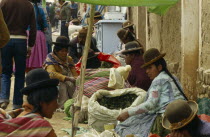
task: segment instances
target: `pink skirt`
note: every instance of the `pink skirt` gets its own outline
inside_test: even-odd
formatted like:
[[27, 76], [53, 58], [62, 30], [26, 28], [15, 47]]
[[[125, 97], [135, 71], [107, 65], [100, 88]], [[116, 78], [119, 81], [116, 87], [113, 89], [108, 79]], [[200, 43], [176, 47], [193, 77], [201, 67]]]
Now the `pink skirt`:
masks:
[[38, 30], [37, 31], [35, 45], [33, 47], [31, 51], [31, 56], [26, 61], [26, 68], [30, 69], [35, 68], [41, 68], [43, 64], [44, 60], [45, 61], [47, 54], [47, 50], [46, 39], [45, 35], [42, 31]]

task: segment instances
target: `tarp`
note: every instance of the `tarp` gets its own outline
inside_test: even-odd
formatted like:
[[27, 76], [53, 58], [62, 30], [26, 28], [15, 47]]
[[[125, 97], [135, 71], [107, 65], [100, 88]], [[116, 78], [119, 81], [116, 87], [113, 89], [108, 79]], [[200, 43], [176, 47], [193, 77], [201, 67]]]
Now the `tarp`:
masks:
[[113, 6], [124, 6], [128, 7], [135, 6], [145, 6], [149, 7], [149, 11], [152, 12], [159, 14], [163, 14], [172, 6], [178, 2], [178, 0], [74, 0], [72, 1], [78, 2], [92, 4], [96, 5]]

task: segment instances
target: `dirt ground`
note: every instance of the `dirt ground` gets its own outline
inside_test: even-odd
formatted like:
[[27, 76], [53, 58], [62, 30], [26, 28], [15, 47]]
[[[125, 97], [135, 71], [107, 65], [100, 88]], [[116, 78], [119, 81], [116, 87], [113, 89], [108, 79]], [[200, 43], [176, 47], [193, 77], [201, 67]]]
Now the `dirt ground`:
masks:
[[[54, 129], [57, 136], [60, 137], [70, 137], [70, 135], [69, 135], [65, 132], [60, 129], [65, 128], [71, 128], [71, 121], [67, 121], [62, 119], [66, 116], [65, 113], [59, 112], [55, 112], [52, 119], [46, 119], [50, 122]], [[10, 92], [11, 90], [10, 99], [10, 103], [7, 109], [5, 110], [7, 111], [12, 110], [12, 100], [14, 89], [13, 91], [14, 85], [14, 77], [12, 77], [11, 80], [11, 88]], [[79, 124], [79, 127], [87, 127], [87, 124]]]

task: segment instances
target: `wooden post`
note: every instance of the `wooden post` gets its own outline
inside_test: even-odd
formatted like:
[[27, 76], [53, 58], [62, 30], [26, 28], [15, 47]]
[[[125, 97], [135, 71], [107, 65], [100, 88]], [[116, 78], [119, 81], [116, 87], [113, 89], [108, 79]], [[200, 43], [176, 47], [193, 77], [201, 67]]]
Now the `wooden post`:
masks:
[[[88, 50], [89, 52], [91, 42], [93, 26], [93, 20], [95, 9], [95, 5], [91, 5], [90, 14], [90, 20], [88, 28], [87, 39], [86, 37], [85, 47], [83, 52], [82, 63], [80, 73], [80, 80], [79, 95], [78, 93], [76, 104], [74, 105], [76, 108], [81, 107], [82, 99], [84, 87], [85, 73], [87, 60], [88, 54]], [[72, 131], [72, 137], [74, 137], [75, 136], [77, 131], [78, 121], [80, 110], [76, 110], [76, 112], [74, 114], [74, 118], [72, 122], [73, 122]]]

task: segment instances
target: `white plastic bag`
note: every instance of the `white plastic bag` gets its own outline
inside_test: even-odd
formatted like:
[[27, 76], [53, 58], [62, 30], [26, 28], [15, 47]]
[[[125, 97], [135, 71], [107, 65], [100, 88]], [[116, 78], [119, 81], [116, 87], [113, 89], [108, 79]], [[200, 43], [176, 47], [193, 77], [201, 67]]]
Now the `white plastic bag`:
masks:
[[[129, 108], [131, 107], [133, 107], [137, 106], [143, 102], [146, 96], [146, 92], [142, 89], [138, 88], [127, 88], [125, 89], [118, 89], [111, 91], [103, 90], [99, 90], [95, 93], [92, 96], [89, 101], [88, 108], [89, 117], [88, 120], [88, 124], [98, 131], [99, 132], [105, 131], [104, 130], [104, 124], [111, 123], [117, 124], [117, 120], [116, 119], [120, 113], [120, 110], [112, 110], [100, 105], [97, 101], [99, 99], [103, 97], [103, 96], [108, 97], [115, 97], [124, 95], [129, 94], [136, 94], [138, 97], [136, 99]], [[127, 108], [123, 110], [122, 111], [122, 112], [127, 110], [128, 108]]]

